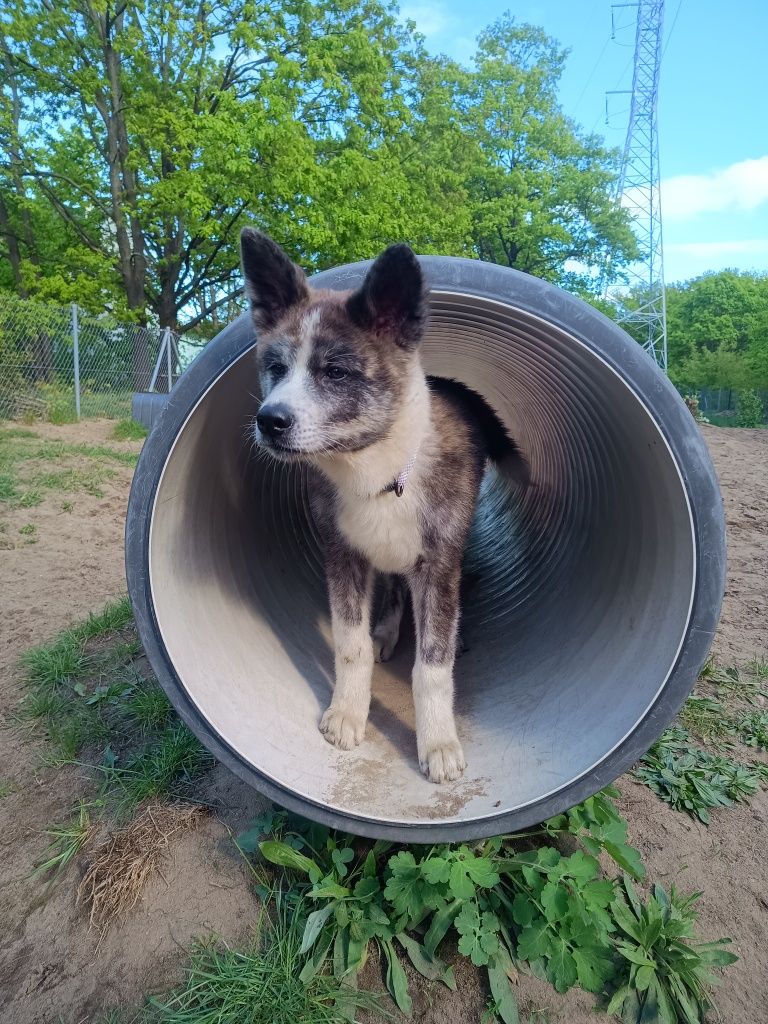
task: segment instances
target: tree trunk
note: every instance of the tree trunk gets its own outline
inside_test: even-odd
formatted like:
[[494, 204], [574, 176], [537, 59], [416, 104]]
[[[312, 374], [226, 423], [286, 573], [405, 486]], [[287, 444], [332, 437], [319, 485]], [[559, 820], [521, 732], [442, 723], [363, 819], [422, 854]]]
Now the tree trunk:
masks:
[[[135, 173], [130, 162], [130, 148], [125, 116], [125, 108], [121, 78], [121, 58], [113, 43], [113, 31], [116, 36], [122, 30], [123, 14], [111, 21], [109, 13], [103, 14], [91, 6], [89, 13], [101, 39], [103, 64], [107, 90], [97, 89], [95, 101], [107, 133], [106, 148], [113, 222], [118, 253], [118, 263], [125, 290], [128, 307], [139, 312], [138, 321], [143, 327], [146, 323], [146, 265], [144, 236], [137, 214], [137, 183]], [[143, 331], [136, 331], [133, 340], [133, 385], [135, 390], [147, 389], [151, 375], [147, 338]]]
[[23, 284], [21, 272], [21, 256], [18, 237], [12, 226], [9, 212], [1, 194], [0, 197], [0, 234], [5, 240], [14, 283], [14, 287], [18, 294], [25, 298], [27, 294]]
[[53, 341], [48, 331], [40, 330], [33, 341], [33, 379], [35, 383], [52, 383], [54, 379], [54, 362]]

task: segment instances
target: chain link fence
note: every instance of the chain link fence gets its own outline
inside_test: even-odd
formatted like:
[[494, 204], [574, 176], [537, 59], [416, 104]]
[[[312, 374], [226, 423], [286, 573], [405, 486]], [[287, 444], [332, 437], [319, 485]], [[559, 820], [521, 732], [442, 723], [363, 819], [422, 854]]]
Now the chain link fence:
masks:
[[75, 306], [60, 307], [23, 299], [8, 293], [0, 293], [0, 418], [36, 417], [65, 423], [84, 417], [129, 418], [133, 393], [151, 391], [168, 392], [177, 378], [195, 357], [204, 343], [176, 335], [168, 329], [148, 328], [119, 322], [107, 315], [92, 316]]

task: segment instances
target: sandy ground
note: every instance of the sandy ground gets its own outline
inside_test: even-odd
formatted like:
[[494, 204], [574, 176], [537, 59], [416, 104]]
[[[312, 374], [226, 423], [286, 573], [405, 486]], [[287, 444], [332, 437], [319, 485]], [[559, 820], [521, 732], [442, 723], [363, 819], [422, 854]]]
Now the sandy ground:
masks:
[[[0, 511], [7, 537], [18, 538], [18, 528], [31, 519], [37, 524], [37, 544], [0, 545], [0, 725], [0, 781], [13, 790], [0, 801], [0, 1016], [1, 1024], [95, 1024], [109, 1007], [135, 1005], [146, 991], [161, 992], [179, 979], [184, 947], [196, 936], [214, 932], [227, 942], [237, 942], [255, 922], [255, 909], [247, 875], [228, 838], [254, 816], [261, 800], [221, 766], [212, 773], [203, 796], [215, 809], [198, 830], [175, 842], [161, 878], [156, 878], [133, 913], [100, 944], [74, 903], [77, 867], [49, 887], [29, 876], [46, 848], [45, 828], [68, 817], [76, 797], [88, 788], [75, 770], [44, 767], [45, 747], [13, 720], [23, 689], [17, 658], [27, 647], [45, 640], [123, 591], [123, 524], [131, 471], [120, 466], [100, 498], [78, 493], [71, 513], [62, 513], [60, 501], [50, 497], [34, 510]], [[624, 777], [622, 807], [652, 879], [702, 891], [700, 933], [703, 939], [730, 935], [741, 960], [728, 971], [717, 995], [719, 1012], [711, 1018], [730, 1024], [764, 1024], [768, 1017], [768, 975], [765, 955], [768, 918], [768, 796], [715, 814], [709, 829], [670, 809], [646, 789]], [[728, 589], [714, 651], [723, 664], [740, 664], [768, 650], [768, 431], [706, 428], [705, 435], [721, 478], [729, 535]], [[463, 962], [457, 966], [458, 994], [413, 980], [415, 1018], [428, 1024], [473, 1024], [481, 1020], [486, 996], [475, 972]], [[586, 1024], [607, 1018], [593, 1014], [593, 998], [577, 990], [560, 997], [550, 987], [526, 978], [518, 986], [522, 1011], [545, 1010], [551, 1023]], [[137, 443], [109, 441], [111, 422], [91, 421], [76, 426], [33, 428], [44, 436], [137, 449]]]

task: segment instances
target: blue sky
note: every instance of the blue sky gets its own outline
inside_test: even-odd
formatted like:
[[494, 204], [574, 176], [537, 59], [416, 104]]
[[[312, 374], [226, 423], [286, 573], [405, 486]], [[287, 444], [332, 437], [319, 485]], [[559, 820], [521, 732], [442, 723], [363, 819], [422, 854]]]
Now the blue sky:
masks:
[[[768, 0], [667, 0], [659, 102], [659, 129], [666, 280], [670, 282], [726, 267], [768, 272]], [[610, 96], [607, 126], [605, 91], [631, 87], [635, 10], [627, 7], [615, 10], [616, 40], [611, 40], [611, 3], [607, 0], [544, 0], [518, 4], [494, 0], [400, 0], [403, 15], [414, 20], [432, 52], [443, 52], [466, 63], [471, 59], [477, 34], [508, 9], [518, 21], [540, 25], [571, 52], [559, 91], [562, 108], [585, 129], [599, 131], [610, 145], [622, 146], [626, 130], [629, 96]]]

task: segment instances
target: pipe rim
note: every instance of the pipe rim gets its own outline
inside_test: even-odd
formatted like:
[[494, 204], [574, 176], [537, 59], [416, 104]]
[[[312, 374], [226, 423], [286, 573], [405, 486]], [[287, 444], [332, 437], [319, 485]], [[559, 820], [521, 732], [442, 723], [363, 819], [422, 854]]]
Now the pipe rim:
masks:
[[[724, 586], [725, 548], [723, 512], [715, 475], [702, 435], [676, 391], [641, 348], [608, 318], [580, 300], [548, 284], [509, 268], [449, 257], [419, 257], [427, 279], [434, 290], [455, 296], [483, 297], [558, 327], [613, 371], [645, 409], [668, 448], [681, 479], [691, 521], [694, 557], [693, 585], [687, 625], [671, 668], [639, 722], [593, 766], [557, 789], [516, 808], [480, 818], [412, 824], [385, 822], [335, 810], [300, 796], [270, 778], [235, 750], [201, 714], [176, 672], [165, 647], [152, 598], [149, 565], [149, 542], [155, 500], [165, 467], [189, 417], [222, 375], [255, 345], [255, 335], [246, 311], [211, 342], [179, 381], [143, 449], [132, 484], [126, 523], [126, 572], [139, 634], [153, 670], [180, 716], [217, 759], [278, 804], [327, 825], [371, 837], [418, 843], [480, 838], [529, 827], [578, 803], [621, 775], [655, 741], [685, 700], [705, 659], [718, 620]], [[360, 282], [371, 262], [365, 261], [321, 273], [311, 280], [316, 287], [351, 288]]]

